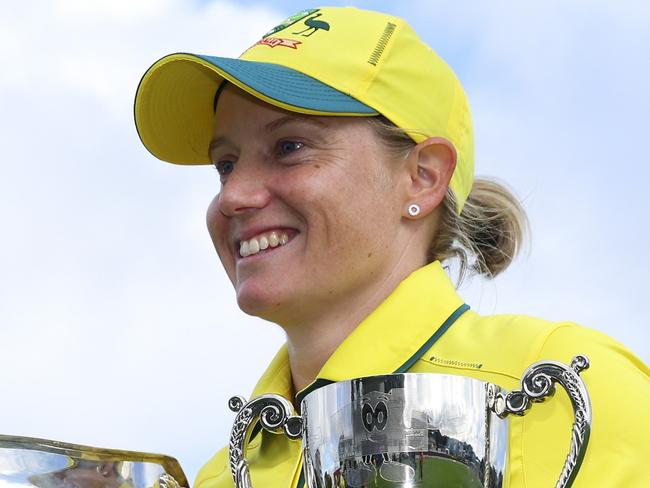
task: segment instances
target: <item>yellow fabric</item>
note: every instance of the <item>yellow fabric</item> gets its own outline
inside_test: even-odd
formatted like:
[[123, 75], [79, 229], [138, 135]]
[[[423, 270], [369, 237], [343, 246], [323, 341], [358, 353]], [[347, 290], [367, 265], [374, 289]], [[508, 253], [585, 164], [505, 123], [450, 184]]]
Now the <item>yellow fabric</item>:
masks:
[[[418, 142], [433, 136], [445, 138], [454, 145], [457, 155], [457, 166], [450, 183], [460, 210], [472, 187], [474, 168], [474, 152], [471, 116], [467, 97], [457, 77], [448, 65], [420, 39], [410, 26], [402, 19], [377, 12], [353, 8], [324, 7], [300, 13], [283, 23], [287, 27], [274, 29], [240, 56], [241, 60], [278, 64], [315, 78], [371, 107], [405, 130]], [[182, 164], [210, 164], [208, 150], [213, 120], [212, 101], [218, 86], [224, 78], [266, 102], [284, 109], [314, 115], [355, 115], [313, 110], [286, 104], [255, 90], [202, 58], [187, 54], [174, 54], [161, 59], [148, 69], [139, 85], [135, 102], [135, 120], [141, 140], [151, 153], [162, 160]], [[307, 20], [327, 23], [329, 27], [307, 36], [303, 31]]]
[[[650, 487], [650, 473], [646, 466], [649, 455], [650, 424], [646, 416], [650, 408], [650, 372], [647, 366], [616, 341], [596, 331], [570, 323], [553, 323], [531, 317], [514, 315], [482, 316], [469, 310], [463, 314], [439, 340], [411, 367], [411, 372], [460, 374], [495, 383], [509, 390], [518, 388], [521, 375], [530, 364], [539, 360], [556, 360], [568, 364], [577, 353], [588, 355], [592, 366], [581, 374], [586, 383], [593, 405], [593, 428], [586, 457], [572, 488], [615, 487]], [[336, 381], [362, 376], [392, 372], [410, 358], [462, 302], [440, 264], [435, 262], [413, 273], [345, 340], [322, 368], [318, 378]], [[535, 404], [525, 417], [510, 417], [509, 458], [505, 485], [510, 488], [539, 488], [555, 486], [568, 450], [573, 413], [568, 396], [559, 388], [554, 397], [542, 404]], [[286, 440], [283, 436], [264, 433], [253, 440], [248, 450], [253, 486], [281, 488], [295, 487], [298, 481], [302, 462], [299, 443]], [[291, 381], [286, 347], [282, 347], [254, 390], [253, 396], [272, 392], [291, 398]], [[200, 470], [194, 488], [232, 488], [233, 484], [227, 462], [227, 449], [222, 449]]]

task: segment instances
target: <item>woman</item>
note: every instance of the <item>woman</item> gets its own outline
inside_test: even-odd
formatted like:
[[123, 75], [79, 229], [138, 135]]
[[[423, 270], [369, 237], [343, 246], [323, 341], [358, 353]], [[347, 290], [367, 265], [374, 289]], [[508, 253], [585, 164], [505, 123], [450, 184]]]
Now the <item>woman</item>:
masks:
[[[643, 486], [649, 477], [640, 470], [642, 440], [650, 434], [648, 423], [637, 420], [650, 405], [649, 369], [620, 345], [597, 332], [568, 323], [552, 323], [524, 316], [481, 317], [464, 304], [440, 263], [457, 257], [461, 267], [492, 277], [507, 267], [520, 246], [526, 221], [520, 206], [505, 188], [492, 182], [473, 179], [473, 144], [470, 113], [464, 91], [450, 68], [422, 42], [402, 19], [350, 8], [323, 8], [301, 11], [274, 28], [237, 60], [180, 54], [160, 59], [143, 77], [136, 99], [136, 122], [143, 144], [159, 159], [182, 164], [214, 163], [223, 185], [207, 211], [208, 226], [214, 245], [235, 290], [241, 310], [281, 325], [288, 339], [261, 379], [252, 396], [273, 392], [299, 402], [307, 393], [327, 383], [363, 376], [405, 371], [461, 374], [515, 389], [526, 366], [541, 359], [569, 362], [576, 353], [588, 355], [593, 367], [584, 375], [594, 408], [594, 426], [586, 458], [574, 486]], [[505, 486], [554, 486], [565, 457], [572, 416], [570, 401], [562, 394], [550, 403], [510, 422], [509, 459]], [[247, 454], [254, 486], [302, 486], [300, 445], [262, 432], [252, 440]], [[225, 448], [204, 467], [195, 484], [200, 488], [232, 487]], [[636, 399], [614, 407], [612, 395], [616, 384], [616, 397]]]

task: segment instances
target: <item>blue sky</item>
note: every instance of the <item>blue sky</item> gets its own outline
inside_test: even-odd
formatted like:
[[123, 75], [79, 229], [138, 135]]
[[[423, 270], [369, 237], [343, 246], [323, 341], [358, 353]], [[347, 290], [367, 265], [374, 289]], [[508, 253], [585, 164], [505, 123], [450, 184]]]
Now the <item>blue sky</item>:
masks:
[[[204, 222], [205, 208], [219, 185], [211, 168], [182, 168], [155, 161], [140, 144], [132, 122], [133, 93], [144, 70], [160, 56], [178, 51], [235, 56], [283, 18], [310, 5], [294, 2], [183, 2], [179, 0], [55, 0], [16, 3], [0, 17], [0, 144], [3, 149], [0, 206], [3, 236], [0, 242], [0, 384], [3, 394], [0, 432], [51, 438], [107, 447], [164, 452], [178, 457], [191, 478], [214, 450], [226, 443], [232, 417], [225, 404], [230, 394], [247, 394], [284, 338], [276, 327], [242, 314], [209, 241]], [[528, 252], [495, 282], [473, 281], [460, 288], [468, 303], [482, 313], [524, 313], [554, 320], [571, 320], [602, 331], [627, 344], [639, 357], [650, 361], [650, 342], [644, 306], [648, 298], [648, 150], [650, 10], [644, 2], [565, 1], [524, 2], [434, 1], [374, 2], [329, 2], [384, 10], [405, 17], [422, 37], [454, 67], [467, 89], [474, 115], [478, 174], [495, 176], [508, 183], [524, 201], [532, 224], [532, 243]], [[236, 23], [246, 18], [246, 29]]]

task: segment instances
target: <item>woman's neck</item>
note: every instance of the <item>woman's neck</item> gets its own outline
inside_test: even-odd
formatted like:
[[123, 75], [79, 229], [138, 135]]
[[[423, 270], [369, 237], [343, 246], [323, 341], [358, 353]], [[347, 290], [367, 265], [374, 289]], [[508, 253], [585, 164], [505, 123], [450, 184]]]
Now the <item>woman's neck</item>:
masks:
[[308, 386], [316, 377], [318, 373], [329, 358], [343, 341], [372, 310], [363, 310], [359, 309], [356, 316], [342, 314], [331, 313], [317, 321], [302, 325], [299, 330], [293, 330], [287, 331], [287, 345], [294, 389], [296, 393]]
[[396, 267], [377, 287], [347, 296], [343, 301], [338, 301], [335, 306], [324, 307], [309, 320], [305, 320], [291, 327], [284, 327], [287, 337], [288, 351], [294, 390], [297, 393], [314, 381], [325, 363], [344, 340], [372, 311], [376, 309], [409, 274], [419, 266]]

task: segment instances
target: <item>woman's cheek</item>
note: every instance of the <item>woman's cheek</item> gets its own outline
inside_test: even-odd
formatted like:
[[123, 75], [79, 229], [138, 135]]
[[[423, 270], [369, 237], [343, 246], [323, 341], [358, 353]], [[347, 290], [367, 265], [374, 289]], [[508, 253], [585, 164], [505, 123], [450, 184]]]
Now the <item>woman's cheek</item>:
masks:
[[210, 235], [216, 248], [216, 242], [215, 238], [217, 233], [217, 220], [219, 217], [219, 194], [217, 194], [212, 200], [209, 205], [206, 212], [206, 224]]

